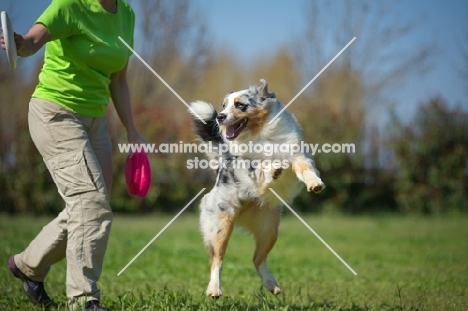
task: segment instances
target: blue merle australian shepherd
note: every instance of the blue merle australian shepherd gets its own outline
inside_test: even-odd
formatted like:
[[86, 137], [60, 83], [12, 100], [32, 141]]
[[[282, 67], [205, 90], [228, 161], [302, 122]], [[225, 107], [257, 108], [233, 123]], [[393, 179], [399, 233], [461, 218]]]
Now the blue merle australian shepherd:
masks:
[[[259, 148], [241, 148], [247, 146], [265, 146], [273, 144], [298, 145], [302, 140], [301, 129], [295, 117], [287, 110], [275, 117], [284, 107], [277, 98], [276, 94], [268, 91], [268, 86], [265, 80], [261, 80], [261, 85], [235, 92], [228, 93], [222, 103], [222, 110], [218, 113], [211, 104], [201, 101], [191, 102], [190, 107], [195, 131], [202, 143], [214, 147], [206, 154], [210, 159], [219, 161], [215, 186], [201, 201], [200, 225], [206, 247], [209, 253], [211, 266], [211, 275], [206, 294], [213, 298], [221, 297], [221, 272], [224, 255], [234, 226], [240, 226], [253, 234], [256, 244], [253, 260], [256, 269], [265, 287], [275, 295], [281, 292], [278, 283], [267, 267], [267, 256], [276, 242], [281, 215], [281, 203], [268, 188], [272, 188], [276, 192], [289, 204], [301, 189], [300, 182], [304, 183], [308, 191], [319, 192], [325, 188], [313, 161], [309, 155], [300, 150], [285, 152], [261, 153]], [[221, 145], [230, 147], [221, 149]], [[218, 150], [225, 150], [221, 155]]]

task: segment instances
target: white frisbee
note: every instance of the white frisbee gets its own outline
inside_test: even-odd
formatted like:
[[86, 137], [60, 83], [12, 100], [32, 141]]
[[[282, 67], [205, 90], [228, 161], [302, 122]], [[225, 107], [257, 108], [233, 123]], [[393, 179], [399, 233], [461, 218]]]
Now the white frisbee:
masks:
[[16, 68], [17, 53], [16, 44], [14, 38], [14, 31], [10, 20], [7, 13], [3, 10], [1, 13], [1, 25], [4, 37], [7, 57], [11, 68], [14, 69]]

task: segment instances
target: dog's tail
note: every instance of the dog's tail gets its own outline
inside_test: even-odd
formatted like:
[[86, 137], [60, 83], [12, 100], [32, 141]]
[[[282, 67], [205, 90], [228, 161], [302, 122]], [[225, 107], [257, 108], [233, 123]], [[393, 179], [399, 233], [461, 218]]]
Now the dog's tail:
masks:
[[213, 158], [219, 156], [218, 149], [219, 151], [219, 145], [224, 142], [222, 136], [221, 136], [219, 127], [216, 121], [216, 118], [218, 114], [214, 107], [210, 104], [202, 101], [197, 101], [190, 103], [190, 109], [189, 111], [192, 116], [192, 123], [193, 129], [196, 135], [205, 143], [209, 143], [213, 146], [212, 150], [206, 149], [208, 157]]

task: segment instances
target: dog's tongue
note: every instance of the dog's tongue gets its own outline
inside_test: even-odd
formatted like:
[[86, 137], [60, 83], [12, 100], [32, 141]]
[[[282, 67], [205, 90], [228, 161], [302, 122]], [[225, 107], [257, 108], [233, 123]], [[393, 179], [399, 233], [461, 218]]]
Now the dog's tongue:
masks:
[[235, 125], [231, 125], [226, 128], [226, 136], [227, 138], [231, 138], [235, 136], [235, 132], [238, 126], [238, 124], [233, 124]]

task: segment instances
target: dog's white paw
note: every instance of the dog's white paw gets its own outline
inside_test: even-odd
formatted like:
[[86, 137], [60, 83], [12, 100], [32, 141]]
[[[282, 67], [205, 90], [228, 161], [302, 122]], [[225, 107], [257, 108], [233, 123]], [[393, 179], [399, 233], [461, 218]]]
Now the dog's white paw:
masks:
[[325, 185], [322, 181], [314, 172], [310, 171], [304, 171], [303, 173], [304, 183], [305, 183], [307, 187], [307, 191], [312, 191], [316, 193], [318, 193], [325, 189]]
[[206, 295], [211, 298], [214, 299], [218, 299], [222, 294], [221, 289], [217, 286], [213, 286], [210, 284], [207, 289], [206, 291]]
[[277, 285], [271, 292], [275, 295], [277, 295], [281, 293], [281, 291], [279, 287]]
[[321, 181], [319, 183], [313, 184], [309, 186], [308, 184], [308, 190], [309, 192], [312, 191], [315, 193], [319, 193], [320, 192], [326, 188], [325, 184]]
[[281, 293], [281, 290], [278, 285], [276, 281], [277, 280], [272, 279], [267, 281], [263, 284], [265, 288], [271, 292], [272, 294], [277, 295]]

